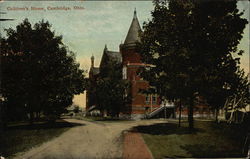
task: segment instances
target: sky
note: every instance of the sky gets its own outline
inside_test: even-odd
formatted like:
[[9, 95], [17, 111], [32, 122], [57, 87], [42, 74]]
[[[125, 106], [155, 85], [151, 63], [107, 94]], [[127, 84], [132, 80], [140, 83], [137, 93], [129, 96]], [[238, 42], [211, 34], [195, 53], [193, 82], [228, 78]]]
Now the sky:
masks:
[[[5, 35], [4, 28], [14, 28], [26, 18], [33, 24], [43, 19], [49, 21], [52, 26], [52, 30], [55, 30], [56, 35], [62, 35], [64, 44], [68, 46], [71, 51], [75, 52], [77, 61], [81, 64], [81, 68], [89, 71], [90, 65], [90, 58], [93, 54], [95, 57], [95, 66], [98, 68], [105, 44], [107, 44], [108, 49], [114, 51], [119, 51], [119, 44], [123, 43], [127, 33], [133, 17], [133, 12], [136, 7], [138, 20], [142, 26], [143, 22], [151, 19], [151, 12], [154, 8], [151, 1], [60, 1], [6, 1], [0, 2], [0, 12], [6, 12], [6, 14], [0, 14], [1, 18], [14, 18], [14, 21], [5, 21], [0, 23], [0, 30], [2, 35]], [[247, 72], [249, 72], [249, 23], [244, 31], [243, 39], [238, 47], [246, 52], [241, 58], [241, 67]], [[249, 1], [238, 1], [238, 8], [241, 10], [245, 10], [243, 17], [249, 19]], [[74, 103], [82, 107], [85, 107], [86, 101], [85, 93], [74, 97]], [[61, 9], [57, 10], [48, 10], [54, 7], [63, 8], [71, 8], [71, 10], [65, 10]], [[31, 7], [40, 8], [45, 8], [42, 10], [31, 10]], [[79, 8], [85, 8], [83, 9], [74, 9], [74, 7]], [[19, 9], [24, 8], [25, 10]]]

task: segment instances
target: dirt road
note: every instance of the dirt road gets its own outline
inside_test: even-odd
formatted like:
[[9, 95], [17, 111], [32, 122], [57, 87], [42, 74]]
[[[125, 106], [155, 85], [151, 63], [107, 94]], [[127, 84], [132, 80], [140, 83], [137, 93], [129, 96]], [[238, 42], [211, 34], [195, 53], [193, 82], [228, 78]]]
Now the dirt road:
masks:
[[149, 120], [133, 121], [111, 122], [90, 122], [81, 120], [71, 119], [66, 119], [67, 122], [82, 124], [81, 126], [77, 126], [72, 128], [58, 137], [52, 140], [32, 149], [27, 152], [18, 154], [17, 159], [117, 159], [122, 158], [123, 142], [122, 133], [127, 130], [135, 126], [140, 125], [150, 125], [148, 124], [167, 122], [162, 120]]

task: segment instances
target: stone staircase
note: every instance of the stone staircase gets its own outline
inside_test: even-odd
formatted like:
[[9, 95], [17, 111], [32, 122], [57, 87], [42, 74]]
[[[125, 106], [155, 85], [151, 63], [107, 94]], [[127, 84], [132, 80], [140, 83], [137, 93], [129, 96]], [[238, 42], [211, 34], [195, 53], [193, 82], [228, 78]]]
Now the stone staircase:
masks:
[[153, 110], [153, 111], [146, 115], [146, 119], [147, 118], [149, 119], [153, 117], [162, 111], [164, 111], [164, 108], [166, 108], [166, 106], [162, 106], [160, 107]]

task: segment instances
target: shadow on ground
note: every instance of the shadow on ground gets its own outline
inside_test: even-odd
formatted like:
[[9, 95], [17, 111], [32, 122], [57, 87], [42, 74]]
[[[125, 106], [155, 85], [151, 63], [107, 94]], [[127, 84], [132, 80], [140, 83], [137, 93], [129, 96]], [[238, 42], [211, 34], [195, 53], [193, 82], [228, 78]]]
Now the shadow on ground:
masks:
[[133, 132], [137, 132], [146, 134], [157, 135], [166, 135], [175, 134], [179, 135], [190, 134], [194, 134], [199, 132], [203, 132], [205, 131], [199, 128], [196, 128], [191, 131], [190, 130], [188, 127], [178, 127], [178, 124], [172, 123], [156, 123], [158, 124], [149, 125], [145, 125], [133, 127], [131, 130]]
[[8, 127], [4, 132], [0, 133], [0, 155], [4, 156], [9, 158], [18, 152], [24, 152], [35, 146], [37, 146], [41, 145], [41, 144], [61, 135], [63, 133], [70, 129], [70, 128], [78, 126], [84, 126], [84, 124], [74, 123], [70, 122], [70, 123], [63, 120], [57, 120], [56, 122], [52, 123], [50, 123], [45, 121], [35, 122], [32, 126], [31, 124], [30, 126], [28, 122], [19, 122], [8, 126]]
[[42, 129], [59, 128], [63, 128], [79, 126], [83, 126], [86, 124], [74, 123], [72, 122], [70, 123], [63, 120], [58, 120], [55, 122], [41, 122], [35, 123], [32, 125], [28, 124], [28, 123], [17, 125], [8, 126], [7, 129], [8, 130], [38, 130]]
[[230, 151], [230, 149], [224, 149], [224, 153], [223, 151], [218, 149], [215, 145], [197, 144], [193, 145], [189, 144], [183, 146], [179, 146], [183, 149], [187, 151], [187, 153], [192, 155], [192, 157], [201, 158], [205, 156], [211, 158], [228, 158], [226, 157], [233, 158], [245, 157], [246, 154], [241, 153], [241, 151], [240, 150], [236, 152], [234, 151]]

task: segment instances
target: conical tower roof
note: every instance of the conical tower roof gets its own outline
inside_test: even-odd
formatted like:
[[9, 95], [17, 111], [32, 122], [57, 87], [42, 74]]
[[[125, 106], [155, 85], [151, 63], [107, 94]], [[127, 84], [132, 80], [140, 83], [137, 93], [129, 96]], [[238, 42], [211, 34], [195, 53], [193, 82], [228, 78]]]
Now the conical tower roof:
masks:
[[132, 22], [129, 29], [128, 33], [124, 42], [125, 45], [134, 44], [136, 44], [136, 42], [140, 42], [139, 33], [141, 30], [141, 29], [136, 13], [136, 8], [134, 11], [134, 16], [132, 20]]

